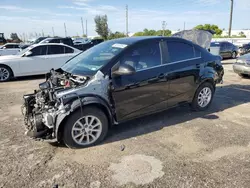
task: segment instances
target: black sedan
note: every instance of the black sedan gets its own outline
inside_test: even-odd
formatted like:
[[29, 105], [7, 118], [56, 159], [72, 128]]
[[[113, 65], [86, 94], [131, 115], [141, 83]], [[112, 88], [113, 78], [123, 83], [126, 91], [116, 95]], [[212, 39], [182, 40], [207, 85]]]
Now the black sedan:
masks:
[[209, 107], [212, 101], [217, 83], [221, 83], [224, 73], [220, 56], [214, 56], [205, 49], [198, 45], [181, 38], [169, 37], [132, 37], [106, 41], [82, 53], [68, 61], [64, 66], [57, 70], [52, 70], [47, 76], [46, 82], [40, 84], [40, 91], [37, 91], [33, 94], [25, 95], [24, 111], [25, 121], [28, 130], [27, 135], [36, 138], [55, 141], [63, 141], [68, 147], [75, 148], [92, 146], [101, 142], [105, 137], [112, 126], [128, 120], [165, 110], [179, 105], [185, 103], [189, 103], [193, 109], [198, 111], [205, 110]]
[[235, 64], [233, 65], [233, 69], [235, 73], [240, 74], [238, 75], [242, 77], [249, 76], [250, 74], [250, 54], [245, 54], [247, 55], [244, 55], [238, 58]]
[[213, 42], [211, 43], [209, 51], [214, 55], [219, 55], [223, 58], [230, 58], [235, 59], [237, 57], [238, 53], [238, 47], [231, 43], [226, 41], [222, 41], [224, 42]]

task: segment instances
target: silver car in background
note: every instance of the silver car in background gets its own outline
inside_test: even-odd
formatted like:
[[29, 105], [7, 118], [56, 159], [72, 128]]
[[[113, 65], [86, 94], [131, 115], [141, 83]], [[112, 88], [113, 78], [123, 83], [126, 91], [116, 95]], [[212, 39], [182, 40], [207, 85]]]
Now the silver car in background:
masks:
[[250, 54], [245, 54], [247, 55], [244, 55], [238, 58], [236, 62], [233, 66], [233, 69], [235, 73], [240, 74], [238, 75], [242, 77], [249, 76], [250, 76]]

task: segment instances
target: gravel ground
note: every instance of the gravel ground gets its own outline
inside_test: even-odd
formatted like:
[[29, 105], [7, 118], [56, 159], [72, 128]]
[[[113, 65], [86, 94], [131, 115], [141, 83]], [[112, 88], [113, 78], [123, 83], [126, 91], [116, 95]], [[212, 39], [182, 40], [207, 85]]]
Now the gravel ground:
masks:
[[181, 107], [126, 123], [113, 128], [104, 143], [95, 147], [79, 150], [74, 150], [61, 146], [53, 146], [47, 143], [34, 141], [25, 136], [20, 107], [22, 103], [22, 95], [33, 91], [43, 79], [39, 77], [22, 78], [15, 81], [0, 84], [0, 186], [9, 188], [16, 187], [36, 188], [41, 187], [73, 187], [89, 188], [136, 187], [212, 187], [233, 187], [250, 187], [250, 82], [249, 78], [242, 79], [232, 71], [233, 59], [223, 62], [225, 70], [224, 84], [218, 86], [212, 106], [207, 112], [192, 112], [187, 106]]

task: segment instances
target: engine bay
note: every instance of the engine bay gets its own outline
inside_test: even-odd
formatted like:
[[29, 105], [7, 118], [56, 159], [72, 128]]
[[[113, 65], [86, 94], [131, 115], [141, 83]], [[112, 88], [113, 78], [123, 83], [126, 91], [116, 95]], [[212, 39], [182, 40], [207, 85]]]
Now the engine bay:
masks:
[[60, 111], [63, 107], [62, 101], [55, 96], [55, 92], [62, 91], [73, 88], [85, 83], [89, 77], [72, 75], [68, 73], [64, 72], [60, 69], [56, 71], [52, 69], [49, 73], [46, 74], [46, 81], [40, 84], [39, 85], [39, 90], [34, 90], [34, 94], [28, 94], [23, 96], [24, 100], [24, 104], [22, 107], [22, 112], [24, 116], [24, 121], [27, 130], [25, 134], [33, 138], [52, 139], [54, 138], [53, 131], [54, 125], [56, 117]]

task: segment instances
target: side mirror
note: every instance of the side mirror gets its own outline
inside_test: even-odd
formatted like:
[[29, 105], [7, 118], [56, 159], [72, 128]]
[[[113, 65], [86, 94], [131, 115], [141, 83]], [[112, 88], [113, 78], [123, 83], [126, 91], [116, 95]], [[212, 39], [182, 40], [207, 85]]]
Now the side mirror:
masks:
[[130, 75], [135, 74], [136, 71], [135, 68], [129, 65], [125, 64], [121, 65], [120, 65], [117, 70], [115, 70], [112, 74], [112, 75], [117, 76], [126, 75]]
[[28, 52], [25, 52], [24, 56], [27, 57], [28, 57], [32, 55], [32, 52], [30, 51], [26, 51]]

